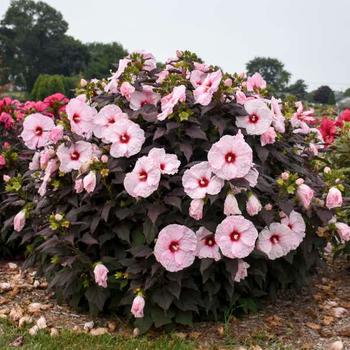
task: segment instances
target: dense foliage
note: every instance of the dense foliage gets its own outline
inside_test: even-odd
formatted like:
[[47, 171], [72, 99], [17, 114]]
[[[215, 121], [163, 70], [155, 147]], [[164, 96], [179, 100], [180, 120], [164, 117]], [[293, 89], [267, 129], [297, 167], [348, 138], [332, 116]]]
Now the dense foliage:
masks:
[[[323, 149], [324, 139], [314, 126], [313, 110], [305, 110], [301, 103], [282, 103], [274, 98], [265, 97], [267, 84], [259, 73], [249, 76], [224, 73], [220, 68], [204, 64], [194, 53], [178, 51], [176, 57], [167, 61], [164, 69], [159, 69], [153, 56], [145, 52], [136, 52], [119, 61], [118, 70], [106, 81], [82, 82], [79, 96], [69, 101], [57, 121], [38, 112], [25, 117], [21, 137], [29, 150], [36, 151], [24, 177], [6, 179], [11, 202], [26, 201], [12, 219], [14, 226], [13, 237], [22, 237], [22, 243], [27, 245], [28, 263], [37, 260], [59, 299], [66, 300], [76, 307], [89, 307], [92, 312], [110, 309], [128, 317], [132, 313], [142, 330], [175, 322], [189, 325], [195, 319], [217, 319], [236, 311], [246, 311], [254, 307], [256, 299], [267, 294], [274, 295], [280, 287], [302, 286], [310, 273], [318, 264], [327, 240], [321, 233], [341, 204], [338, 197], [325, 199], [325, 192], [341, 182], [330, 179], [325, 183], [309, 164], [309, 159]], [[24, 188], [26, 199], [20, 196]]]

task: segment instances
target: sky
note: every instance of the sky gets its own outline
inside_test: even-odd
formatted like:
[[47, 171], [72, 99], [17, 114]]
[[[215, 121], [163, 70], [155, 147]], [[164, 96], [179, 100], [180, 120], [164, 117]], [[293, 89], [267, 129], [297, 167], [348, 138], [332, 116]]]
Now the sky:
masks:
[[[175, 0], [46, 0], [45, 2], [59, 10], [69, 24], [69, 34], [85, 42], [99, 41], [104, 42], [118, 41], [128, 50], [144, 49], [153, 53], [159, 61], [174, 56], [176, 49], [188, 49], [195, 52], [208, 63], [217, 65], [230, 73], [245, 71], [245, 63], [256, 56], [274, 57], [280, 59], [292, 76], [292, 81], [304, 78], [310, 90], [326, 84], [337, 90], [344, 90], [350, 87], [350, 26], [349, 22], [350, 0]], [[0, 18], [4, 15], [11, 0], [0, 0]]]

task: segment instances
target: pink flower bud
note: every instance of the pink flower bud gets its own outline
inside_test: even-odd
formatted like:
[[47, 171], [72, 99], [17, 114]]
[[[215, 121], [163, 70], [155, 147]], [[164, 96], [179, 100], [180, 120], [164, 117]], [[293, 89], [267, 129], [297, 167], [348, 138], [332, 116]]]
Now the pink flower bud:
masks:
[[289, 173], [288, 172], [284, 172], [281, 174], [281, 178], [286, 181], [287, 180], [289, 179]]
[[259, 200], [254, 194], [250, 194], [247, 202], [246, 207], [247, 212], [250, 216], [254, 216], [258, 214], [262, 208], [262, 206]]
[[100, 287], [107, 288], [107, 279], [109, 270], [102, 264], [100, 263], [96, 265], [94, 269], [94, 274], [96, 285], [97, 283]]
[[74, 188], [76, 193], [80, 193], [82, 192], [84, 188], [83, 184], [83, 180], [82, 179], [78, 179], [75, 181], [75, 185]]
[[201, 220], [203, 216], [203, 211], [204, 201], [201, 199], [193, 199], [191, 202], [189, 210], [189, 215], [196, 220]]
[[6, 164], [6, 160], [4, 156], [0, 154], [0, 168], [5, 166]]
[[306, 184], [302, 184], [298, 186], [297, 193], [296, 192], [297, 197], [300, 201], [304, 207], [304, 208], [308, 209], [309, 208], [314, 195], [314, 191], [307, 185]]
[[3, 149], [7, 150], [11, 148], [11, 144], [10, 143], [6, 141], [6, 142], [3, 143]]
[[232, 79], [228, 78], [226, 80], [225, 78], [224, 84], [225, 86], [230, 87], [232, 86]]
[[274, 128], [272, 127], [270, 127], [266, 132], [261, 135], [260, 140], [262, 146], [264, 146], [268, 144], [272, 144], [275, 142], [277, 134], [276, 133]]
[[9, 175], [4, 174], [3, 177], [3, 181], [7, 183], [11, 178]]
[[85, 79], [81, 79], [80, 81], [80, 85], [81, 87], [85, 87], [87, 85], [87, 81]]
[[145, 300], [143, 296], [137, 295], [134, 299], [132, 304], [131, 311], [135, 318], [143, 318], [144, 316], [144, 314]]
[[54, 214], [56, 215], [54, 216], [56, 221], [60, 221], [64, 218], [63, 217], [62, 215], [57, 213], [58, 214]]
[[14, 218], [14, 230], [18, 232], [22, 231], [25, 225], [26, 219], [25, 215], [26, 213], [25, 209], [24, 209], [19, 212], [18, 212]]
[[90, 171], [89, 174], [84, 177], [83, 182], [83, 186], [85, 190], [89, 193], [93, 192], [96, 186], [96, 175], [94, 171]]
[[265, 205], [264, 208], [266, 211], [271, 211], [272, 209], [273, 208], [271, 203], [269, 203]]
[[296, 185], [298, 185], [298, 186], [303, 184], [304, 183], [304, 179], [300, 178], [299, 177], [296, 181]]
[[103, 163], [107, 163], [108, 161], [108, 156], [106, 155], [102, 155], [101, 158], [101, 162]]
[[342, 206], [343, 200], [340, 190], [335, 187], [331, 187], [329, 191], [326, 198], [326, 207], [329, 209], [340, 207]]
[[338, 234], [341, 239], [342, 242], [345, 242], [350, 240], [350, 228], [347, 224], [343, 223], [337, 223], [335, 224], [336, 228]]
[[241, 211], [240, 211], [237, 200], [233, 194], [231, 193], [230, 193], [226, 196], [224, 204], [224, 213], [226, 216], [233, 215], [241, 215]]

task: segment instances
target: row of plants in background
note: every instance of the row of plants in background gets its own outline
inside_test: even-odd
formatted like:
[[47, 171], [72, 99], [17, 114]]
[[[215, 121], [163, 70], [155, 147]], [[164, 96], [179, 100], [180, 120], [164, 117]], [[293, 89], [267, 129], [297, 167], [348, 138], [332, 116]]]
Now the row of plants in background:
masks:
[[327, 137], [318, 127], [314, 111], [289, 98], [283, 102], [268, 95], [267, 85], [261, 75], [229, 74], [214, 66], [207, 65], [193, 53], [178, 51], [175, 58], [170, 59], [159, 69], [152, 54], [144, 52], [135, 52], [120, 60], [117, 71], [107, 80], [82, 81], [77, 97], [63, 103], [54, 115], [38, 110], [26, 114], [20, 136], [32, 157], [27, 169], [23, 169], [16, 175], [4, 174], [7, 196], [3, 206], [16, 208], [16, 216], [7, 210], [5, 232], [14, 227], [9, 239], [19, 239], [27, 248], [27, 265], [36, 261], [60, 300], [65, 300], [77, 308], [88, 308], [94, 313], [108, 309], [128, 318], [134, 316], [141, 330], [173, 323], [190, 324], [195, 320], [223, 318], [232, 312], [246, 311], [252, 308], [261, 296], [274, 295], [279, 288], [304, 285], [308, 276], [319, 263], [326, 244], [343, 239], [350, 228], [336, 218], [343, 203], [344, 177], [325, 171], [319, 161], [327, 151]]

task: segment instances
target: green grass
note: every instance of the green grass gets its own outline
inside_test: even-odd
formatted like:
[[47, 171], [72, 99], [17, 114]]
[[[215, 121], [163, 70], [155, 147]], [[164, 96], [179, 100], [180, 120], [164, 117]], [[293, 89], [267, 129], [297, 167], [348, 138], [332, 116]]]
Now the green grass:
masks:
[[141, 336], [137, 338], [128, 338], [116, 335], [112, 335], [92, 336], [84, 334], [77, 334], [72, 332], [66, 331], [61, 332], [59, 336], [55, 337], [51, 337], [47, 332], [41, 331], [35, 336], [30, 336], [26, 330], [16, 328], [6, 321], [0, 321], [0, 350], [14, 349], [8, 345], [20, 335], [24, 335], [24, 345], [19, 349], [28, 350], [61, 350], [65, 349], [74, 350], [87, 350], [91, 349], [96, 350], [137, 350], [193, 350], [197, 348], [195, 343], [189, 340], [184, 340], [172, 335], [164, 335], [160, 336], [155, 339], [145, 336]]

